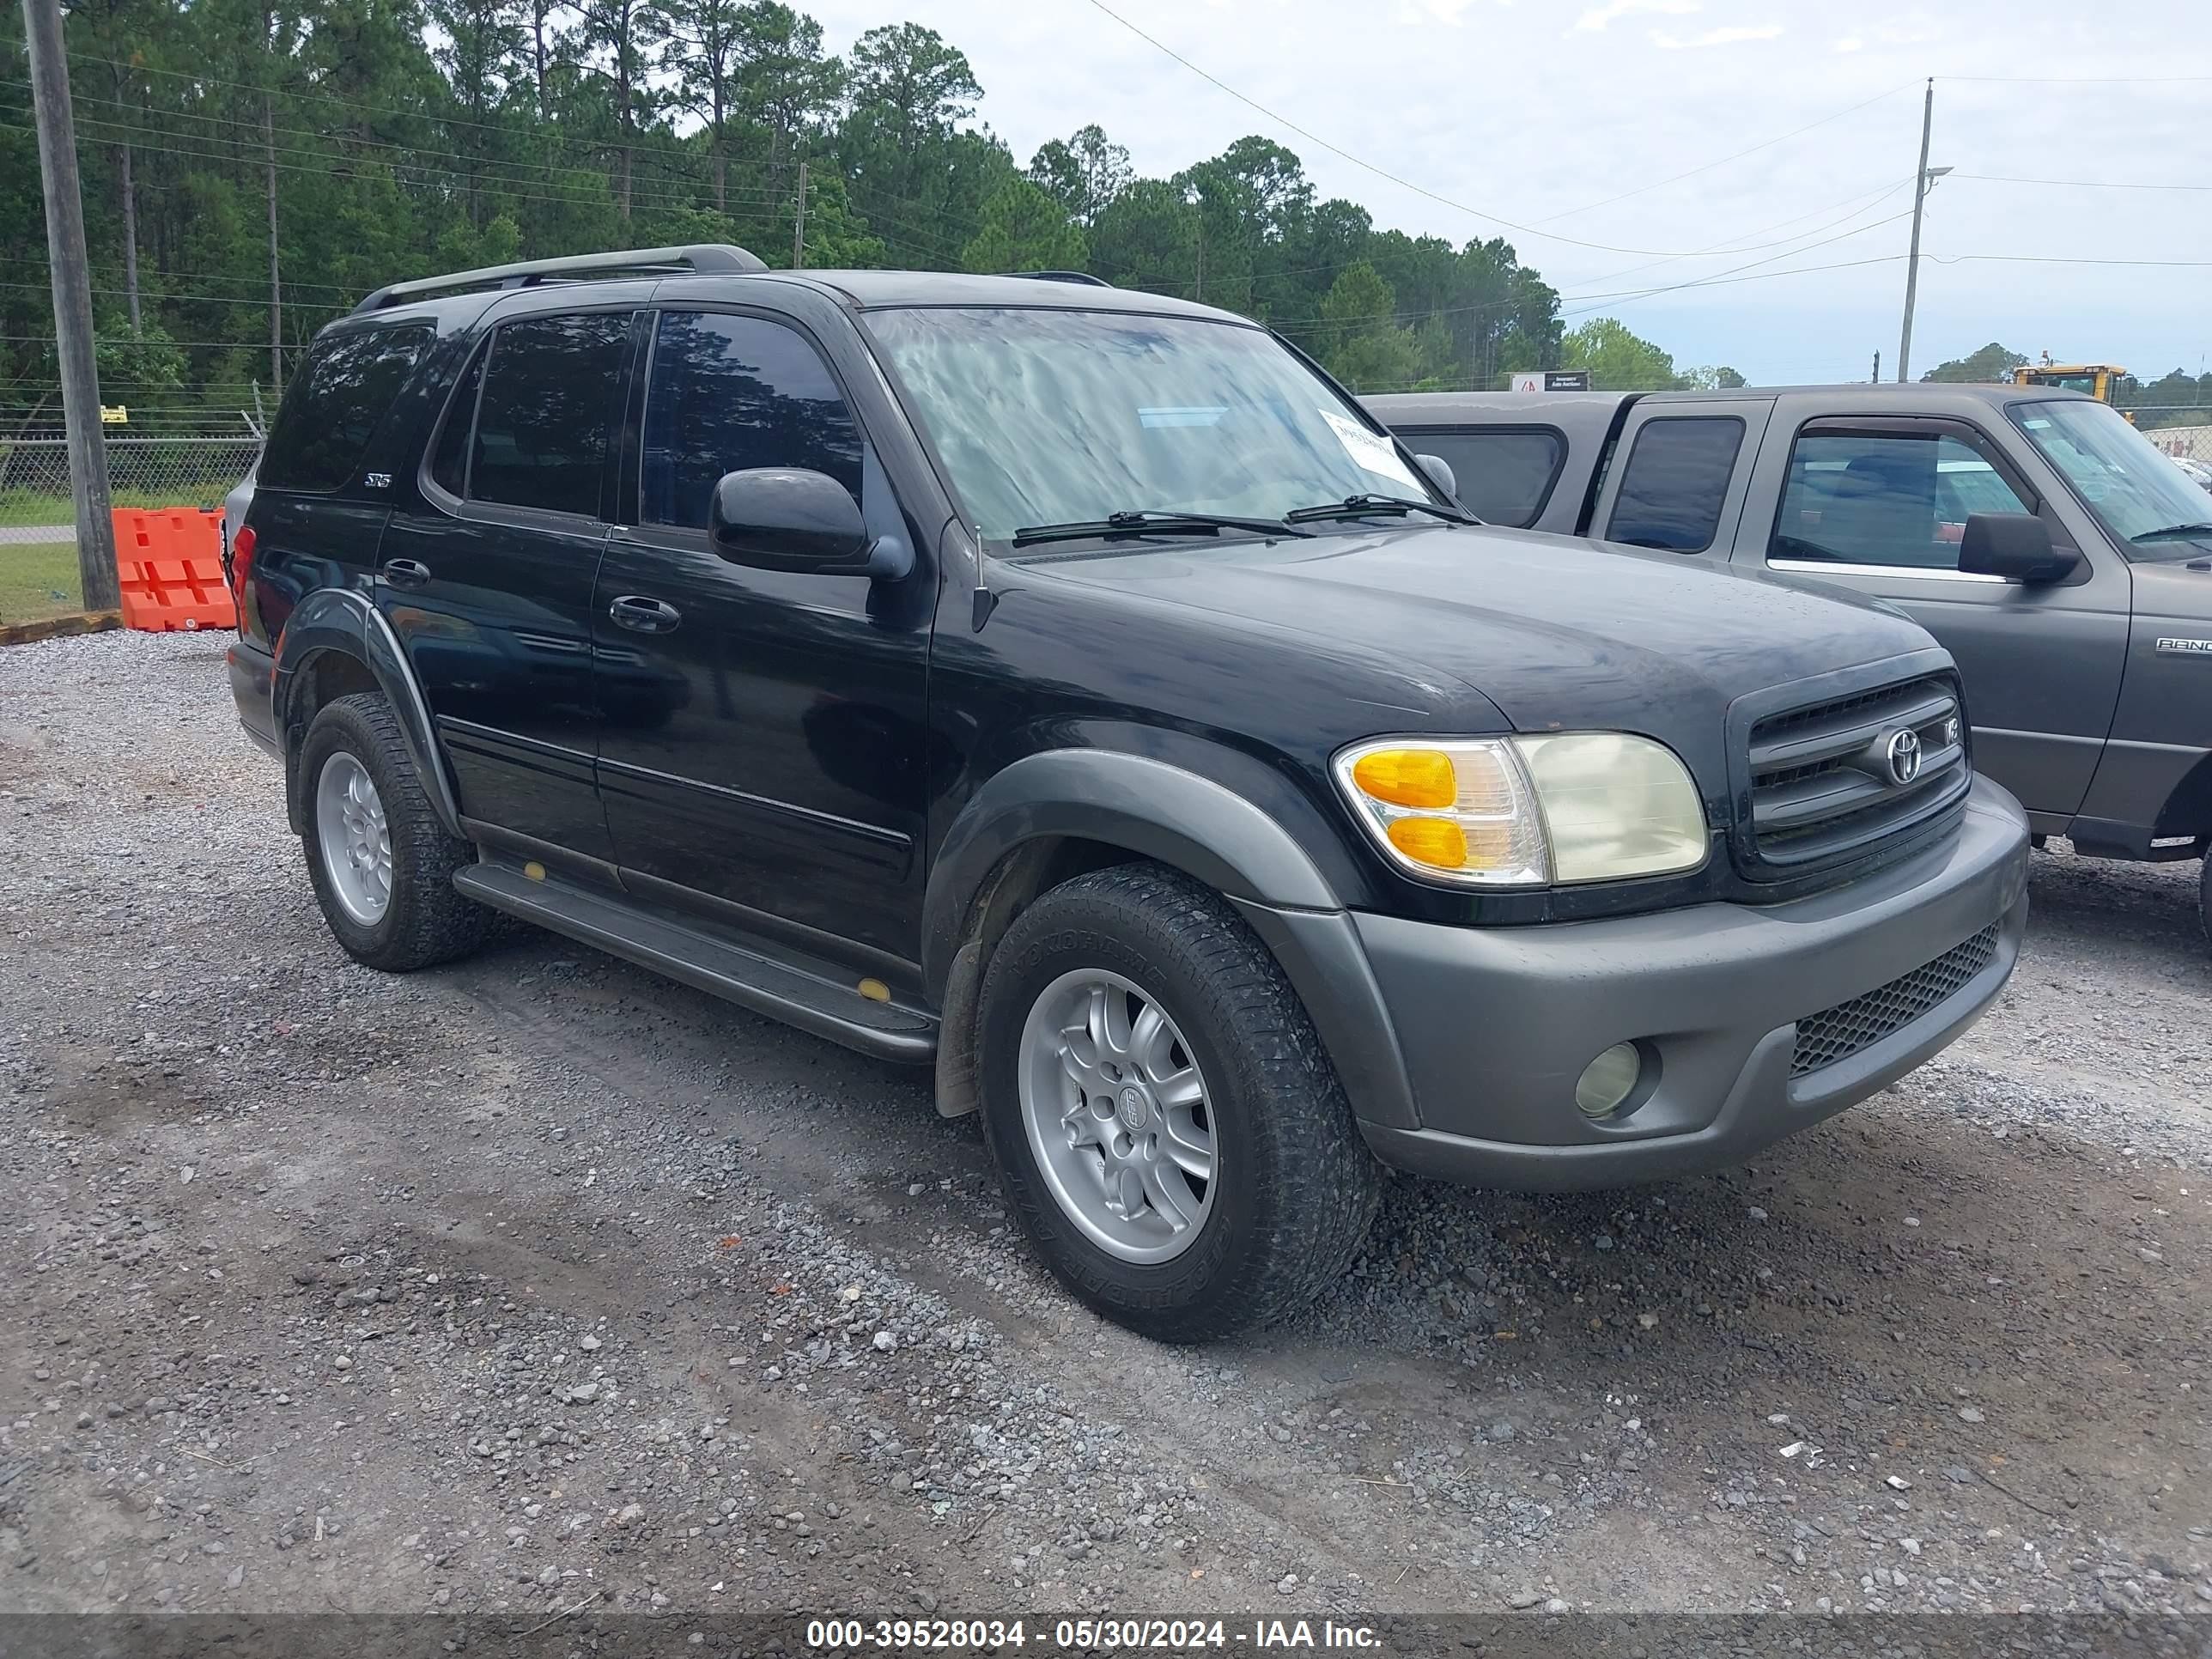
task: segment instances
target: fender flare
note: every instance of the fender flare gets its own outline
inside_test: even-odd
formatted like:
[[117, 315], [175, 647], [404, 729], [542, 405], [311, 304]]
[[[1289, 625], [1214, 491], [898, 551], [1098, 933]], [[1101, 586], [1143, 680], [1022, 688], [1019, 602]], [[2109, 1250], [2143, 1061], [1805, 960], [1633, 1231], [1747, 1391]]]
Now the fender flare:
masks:
[[1031, 754], [994, 774], [968, 802], [950, 828], [933, 863], [923, 908], [922, 968], [933, 996], [942, 990], [975, 897], [1002, 857], [1024, 842], [1057, 836], [1103, 842], [1178, 867], [1229, 898], [1286, 908], [1336, 912], [1344, 905], [1315, 862], [1284, 828], [1247, 799], [1216, 781], [1163, 761], [1113, 750], [1064, 748]]
[[315, 590], [291, 613], [276, 642], [272, 699], [277, 732], [286, 748], [289, 775], [292, 707], [304, 682], [302, 672], [325, 652], [337, 651], [356, 659], [369, 672], [394, 711], [412, 763], [441, 823], [456, 839], [466, 840], [457, 796], [428, 702], [414, 670], [389, 623], [367, 596], [351, 589], [331, 587]]
[[1399, 1127], [1417, 1127], [1420, 1121], [1392, 1018], [1343, 900], [1316, 862], [1283, 825], [1243, 794], [1184, 767], [1115, 750], [1061, 749], [1032, 754], [994, 775], [957, 817], [934, 861], [923, 904], [922, 968], [927, 993], [945, 1012], [939, 1080], [939, 1109], [949, 1116], [975, 1109], [972, 1009], [983, 964], [965, 934], [972, 908], [1009, 854], [1028, 842], [1060, 836], [1106, 842], [1181, 869], [1227, 898], [1273, 953], [1304, 1004], [1332, 1059], [1358, 1118]]

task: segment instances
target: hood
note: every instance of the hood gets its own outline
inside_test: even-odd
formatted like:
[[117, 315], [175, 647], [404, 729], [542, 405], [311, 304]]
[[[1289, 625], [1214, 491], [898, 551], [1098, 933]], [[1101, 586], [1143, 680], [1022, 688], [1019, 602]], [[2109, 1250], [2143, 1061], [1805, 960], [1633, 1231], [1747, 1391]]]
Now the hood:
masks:
[[1448, 678], [1482, 695], [1516, 730], [1606, 729], [1643, 732], [1670, 744], [1699, 770], [1698, 757], [1717, 763], [1729, 704], [1747, 693], [1930, 649], [1931, 637], [1899, 613], [1790, 579], [1736, 573], [1693, 556], [1626, 551], [1589, 542], [1500, 530], [1437, 526], [1217, 547], [1113, 552], [1050, 562], [1052, 575], [1206, 613], [1224, 632], [1247, 626], [1387, 658], [1425, 678]]

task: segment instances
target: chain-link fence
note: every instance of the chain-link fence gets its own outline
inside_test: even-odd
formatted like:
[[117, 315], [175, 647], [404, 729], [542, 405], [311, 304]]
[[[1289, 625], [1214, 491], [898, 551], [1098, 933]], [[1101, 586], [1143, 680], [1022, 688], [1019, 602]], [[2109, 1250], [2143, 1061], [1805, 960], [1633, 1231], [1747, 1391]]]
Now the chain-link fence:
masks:
[[[108, 438], [105, 443], [112, 501], [118, 507], [215, 506], [244, 477], [259, 452], [261, 440], [248, 432], [240, 434]], [[68, 457], [63, 439], [0, 440], [0, 545], [74, 540], [74, 520]]]
[[[60, 437], [0, 438], [0, 624], [35, 620], [82, 608], [69, 459]], [[112, 501], [118, 507], [215, 507], [244, 477], [259, 453], [260, 438], [242, 428], [225, 433], [107, 437], [106, 447]]]
[[2212, 410], [2199, 408], [2169, 410], [2139, 408], [2133, 411], [2138, 428], [2162, 453], [2204, 465], [2212, 465]]

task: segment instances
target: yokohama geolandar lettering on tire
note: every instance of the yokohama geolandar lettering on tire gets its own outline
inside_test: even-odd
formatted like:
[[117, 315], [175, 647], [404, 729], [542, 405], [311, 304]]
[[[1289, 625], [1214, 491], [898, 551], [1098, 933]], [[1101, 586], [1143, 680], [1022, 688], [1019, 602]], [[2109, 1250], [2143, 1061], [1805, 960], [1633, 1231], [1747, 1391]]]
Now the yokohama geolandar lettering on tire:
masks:
[[1174, 871], [1141, 863], [1084, 875], [1044, 894], [1018, 917], [994, 951], [981, 996], [981, 1054], [984, 1126], [1017, 1215], [1053, 1273], [1105, 1316], [1160, 1340], [1193, 1342], [1271, 1322], [1292, 1311], [1339, 1278], [1364, 1239], [1380, 1195], [1381, 1173], [1363, 1144], [1340, 1083], [1304, 1008], [1263, 945], [1219, 896]]
[[410, 971], [465, 955], [483, 942], [491, 914], [462, 897], [452, 885], [454, 871], [473, 859], [470, 847], [445, 833], [419, 781], [394, 714], [381, 696], [362, 692], [336, 699], [318, 713], [301, 746], [298, 763], [307, 861], [318, 902], [332, 933], [349, 954], [367, 965], [391, 971]]

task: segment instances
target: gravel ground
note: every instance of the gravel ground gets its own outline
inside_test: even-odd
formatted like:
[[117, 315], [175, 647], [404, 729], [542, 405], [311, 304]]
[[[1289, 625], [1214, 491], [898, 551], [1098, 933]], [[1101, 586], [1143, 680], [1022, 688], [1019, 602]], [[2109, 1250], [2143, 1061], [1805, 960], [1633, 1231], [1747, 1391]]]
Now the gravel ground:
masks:
[[2195, 920], [2195, 872], [2038, 856], [2028, 951], [2002, 1004], [1953, 1052], [1869, 1104], [1729, 1174], [1625, 1194], [1531, 1200], [1401, 1182], [1341, 1291], [1293, 1327], [1200, 1352], [1158, 1348], [1098, 1321], [1056, 1293], [1009, 1230], [975, 1122], [938, 1120], [921, 1074], [877, 1065], [541, 934], [515, 938], [468, 964], [402, 980], [352, 966], [319, 924], [270, 763], [236, 729], [216, 637], [104, 635], [0, 652], [0, 1606], [24, 1610], [469, 1611], [539, 1619], [573, 1607], [880, 1612], [1947, 1609], [2212, 1612], [2206, 1261], [2212, 1259], [2212, 966]]

